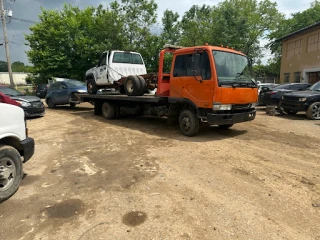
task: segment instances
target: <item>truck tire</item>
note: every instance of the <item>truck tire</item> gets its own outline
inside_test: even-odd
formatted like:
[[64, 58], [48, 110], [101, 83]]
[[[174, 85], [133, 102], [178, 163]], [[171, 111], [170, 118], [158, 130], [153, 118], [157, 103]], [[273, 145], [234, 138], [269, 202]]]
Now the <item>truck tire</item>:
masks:
[[127, 77], [124, 82], [124, 87], [125, 93], [129, 96], [139, 96], [143, 95], [143, 92], [140, 78], [138, 76], [134, 75], [131, 75]]
[[95, 80], [91, 78], [87, 79], [87, 90], [89, 94], [96, 94], [98, 90], [98, 86], [96, 84]]
[[311, 104], [308, 109], [307, 108], [306, 114], [309, 119], [316, 120], [320, 120], [320, 102], [316, 102], [312, 104]]
[[112, 103], [106, 102], [105, 101], [102, 105], [102, 114], [105, 119], [114, 119], [116, 115], [115, 107]]
[[179, 124], [181, 132], [186, 136], [190, 137], [195, 135], [198, 134], [199, 130], [199, 120], [195, 113], [196, 112], [194, 112], [190, 110], [185, 110], [181, 112], [179, 118]]
[[2, 202], [9, 198], [18, 190], [23, 173], [23, 168], [20, 154], [16, 149], [10, 146], [4, 145], [0, 145], [0, 202]]
[[145, 79], [141, 76], [138, 76], [139, 80], [140, 80], [141, 90], [141, 95], [140, 93], [141, 96], [144, 95], [144, 94], [146, 90], [146, 83]]

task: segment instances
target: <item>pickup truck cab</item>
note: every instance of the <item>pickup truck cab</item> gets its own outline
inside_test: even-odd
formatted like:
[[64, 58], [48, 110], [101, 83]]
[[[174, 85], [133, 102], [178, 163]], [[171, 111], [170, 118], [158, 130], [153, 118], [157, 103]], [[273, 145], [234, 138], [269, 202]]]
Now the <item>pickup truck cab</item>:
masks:
[[89, 94], [96, 94], [99, 89], [108, 87], [113, 88], [115, 82], [119, 80], [120, 78], [131, 75], [139, 75], [146, 74], [146, 69], [145, 64], [142, 57], [140, 53], [135, 52], [123, 51], [119, 51], [113, 50], [104, 52], [100, 57], [98, 65], [88, 70], [86, 73], [87, 89]]
[[23, 163], [27, 162], [34, 154], [34, 140], [27, 135], [27, 131], [24, 112], [22, 108], [10, 104], [0, 103], [0, 203], [11, 197], [18, 189], [23, 175]]

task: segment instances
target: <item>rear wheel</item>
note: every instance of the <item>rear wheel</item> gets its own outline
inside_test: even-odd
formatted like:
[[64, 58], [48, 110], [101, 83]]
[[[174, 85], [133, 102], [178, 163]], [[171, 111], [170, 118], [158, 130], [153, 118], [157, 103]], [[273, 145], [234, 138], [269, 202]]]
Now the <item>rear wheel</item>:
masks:
[[316, 102], [312, 104], [311, 104], [308, 109], [306, 113], [308, 118], [314, 120], [320, 120], [320, 102]]
[[98, 90], [98, 88], [96, 84], [94, 79], [91, 78], [87, 80], [87, 90], [89, 94], [96, 94]]
[[[144, 91], [143, 84], [142, 80], [138, 77], [140, 76], [133, 75], [131, 75], [127, 77], [124, 82], [124, 87], [125, 93], [129, 96], [139, 96], [143, 95]], [[144, 82], [145, 84], [145, 81]]]
[[114, 105], [108, 102], [104, 102], [102, 106], [102, 114], [105, 119], [114, 119], [116, 115], [116, 113]]
[[55, 107], [55, 105], [52, 99], [50, 98], [51, 99], [47, 99], [47, 104], [50, 109], [56, 108]]
[[183, 111], [182, 111], [179, 117], [179, 123], [181, 132], [186, 136], [190, 136], [188, 137], [195, 136], [199, 131], [199, 120], [195, 113], [196, 112], [194, 112], [190, 110], [185, 110]]
[[9, 198], [18, 190], [20, 182], [22, 178], [23, 171], [22, 170], [23, 166], [22, 165], [21, 157], [18, 151], [14, 148], [10, 146], [8, 146], [0, 145], [0, 202], [1, 202]]

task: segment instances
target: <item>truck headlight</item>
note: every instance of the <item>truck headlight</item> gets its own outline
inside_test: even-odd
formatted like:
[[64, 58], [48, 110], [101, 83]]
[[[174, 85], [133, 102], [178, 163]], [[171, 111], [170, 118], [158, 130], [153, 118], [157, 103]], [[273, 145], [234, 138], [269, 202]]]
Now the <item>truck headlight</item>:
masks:
[[307, 98], [299, 98], [299, 102], [303, 102], [307, 100]]
[[28, 107], [32, 105], [31, 104], [27, 102], [22, 101], [18, 101], [16, 100], [19, 104], [20, 102], [20, 105], [24, 107]]
[[213, 104], [213, 110], [230, 110], [232, 109], [232, 105], [230, 104]]

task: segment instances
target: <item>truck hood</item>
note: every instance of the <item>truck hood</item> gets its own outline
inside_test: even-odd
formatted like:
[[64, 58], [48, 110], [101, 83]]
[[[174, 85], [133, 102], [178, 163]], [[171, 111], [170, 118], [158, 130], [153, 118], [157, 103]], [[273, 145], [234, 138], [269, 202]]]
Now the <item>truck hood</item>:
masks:
[[217, 90], [217, 94], [214, 95], [213, 103], [214, 102], [218, 102], [222, 104], [241, 104], [254, 103], [258, 101], [258, 89], [256, 88], [241, 88], [223, 87], [219, 87]]
[[34, 96], [11, 96], [11, 99], [13, 99], [17, 101], [22, 101], [30, 103], [31, 102], [35, 102], [40, 101], [42, 100], [38, 97]]
[[303, 97], [307, 97], [318, 96], [316, 95], [320, 96], [320, 92], [318, 91], [300, 91], [296, 92], [286, 93], [285, 96]]

